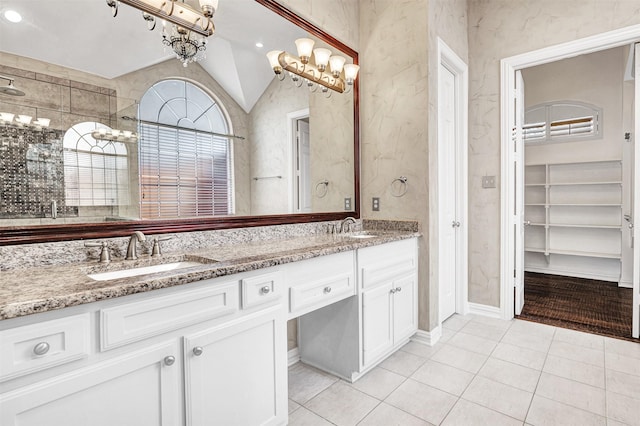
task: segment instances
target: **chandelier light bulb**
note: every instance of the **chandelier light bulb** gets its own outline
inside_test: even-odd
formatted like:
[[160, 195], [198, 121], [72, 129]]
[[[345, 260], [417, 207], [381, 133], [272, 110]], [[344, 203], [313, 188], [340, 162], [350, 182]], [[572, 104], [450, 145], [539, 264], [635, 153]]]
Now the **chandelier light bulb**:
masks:
[[324, 72], [329, 62], [331, 55], [331, 51], [327, 49], [323, 48], [317, 48], [313, 50], [315, 59], [315, 63], [318, 69], [322, 72]]
[[313, 51], [313, 47], [315, 43], [312, 39], [306, 38], [295, 39], [296, 48], [297, 46], [297, 51], [302, 63], [304, 64], [308, 63], [309, 58], [310, 58]]
[[282, 72], [282, 68], [279, 62], [278, 58], [282, 51], [274, 50], [267, 53], [267, 57], [269, 61], [271, 67], [276, 74], [280, 74]]
[[344, 67], [345, 75], [345, 79], [348, 84], [352, 84], [355, 80], [357, 76], [359, 70], [359, 66], [355, 64], [346, 64]]

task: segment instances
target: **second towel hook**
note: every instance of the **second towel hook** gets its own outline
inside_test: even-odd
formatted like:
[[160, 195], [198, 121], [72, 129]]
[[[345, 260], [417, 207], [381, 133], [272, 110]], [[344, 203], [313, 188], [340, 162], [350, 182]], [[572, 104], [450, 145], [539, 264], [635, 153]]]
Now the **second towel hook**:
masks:
[[318, 198], [322, 198], [327, 195], [329, 182], [328, 180], [325, 180], [318, 182], [315, 187], [315, 191], [316, 195]]
[[392, 181], [391, 186], [390, 184], [391, 190], [391, 195], [395, 197], [401, 197], [405, 195], [408, 189], [407, 177], [401, 176]]

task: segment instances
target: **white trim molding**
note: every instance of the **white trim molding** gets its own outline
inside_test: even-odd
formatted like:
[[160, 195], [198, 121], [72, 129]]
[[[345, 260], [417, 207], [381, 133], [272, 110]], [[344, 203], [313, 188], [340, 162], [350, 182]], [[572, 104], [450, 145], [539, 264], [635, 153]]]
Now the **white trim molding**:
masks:
[[301, 360], [299, 351], [298, 347], [295, 347], [287, 352], [288, 363], [288, 367], [289, 367], [297, 363]]
[[515, 71], [568, 58], [631, 44], [640, 40], [640, 24], [619, 29], [502, 59], [501, 64], [500, 128], [501, 132], [501, 205], [500, 288], [500, 311], [503, 319], [512, 319], [514, 315], [514, 290], [515, 252], [513, 232], [520, 232], [521, 223], [515, 223], [514, 216], [511, 212], [511, 208], [515, 203], [516, 191], [524, 189], [515, 187], [516, 171], [510, 165], [514, 164], [514, 151], [511, 147], [512, 134], [510, 114], [516, 94], [515, 81]]
[[502, 318], [501, 312], [501, 308], [488, 305], [473, 303], [469, 302], [468, 305], [469, 309], [469, 313], [481, 316], [495, 318]]
[[428, 332], [427, 331], [419, 330], [409, 339], [412, 341], [418, 343], [424, 344], [429, 346], [433, 346], [439, 341], [442, 336], [442, 327], [443, 326], [439, 325], [432, 330]]

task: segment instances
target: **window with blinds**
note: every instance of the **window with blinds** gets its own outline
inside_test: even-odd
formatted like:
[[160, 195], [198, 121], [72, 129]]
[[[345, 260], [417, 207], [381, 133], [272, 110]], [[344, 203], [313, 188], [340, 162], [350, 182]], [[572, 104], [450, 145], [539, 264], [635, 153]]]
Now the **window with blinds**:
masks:
[[229, 126], [219, 103], [200, 88], [189, 82], [181, 80], [164, 80], [156, 84], [146, 92], [140, 103], [139, 152], [141, 207], [141, 218], [169, 218], [226, 215], [233, 213], [232, 147], [229, 136]]
[[523, 137], [525, 142], [540, 142], [581, 140], [600, 137], [600, 133], [602, 110], [594, 105], [578, 102], [555, 102], [536, 105], [529, 108], [525, 114], [525, 124], [523, 128]]
[[105, 125], [94, 122], [83, 122], [73, 126], [65, 133], [63, 141], [65, 200], [66, 205], [73, 206], [112, 206], [129, 204], [129, 173], [127, 149], [125, 143], [94, 139], [90, 134], [98, 128], [110, 129]]

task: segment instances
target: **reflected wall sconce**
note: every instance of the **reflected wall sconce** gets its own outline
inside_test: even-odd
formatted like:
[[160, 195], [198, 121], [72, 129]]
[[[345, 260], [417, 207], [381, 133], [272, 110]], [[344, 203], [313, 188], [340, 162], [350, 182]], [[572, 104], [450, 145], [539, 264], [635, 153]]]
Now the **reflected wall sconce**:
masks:
[[102, 127], [92, 132], [91, 135], [94, 139], [99, 140], [114, 141], [121, 142], [136, 143], [138, 140], [138, 134], [134, 132], [126, 130], [110, 129]]
[[[199, 0], [201, 10], [197, 10], [180, 0], [106, 0], [107, 5], [112, 9], [113, 16], [117, 16], [119, 3], [123, 3], [142, 11], [142, 16], [149, 30], [153, 30], [156, 25], [156, 18], [163, 20], [163, 44], [171, 49], [176, 54], [176, 58], [182, 62], [185, 67], [190, 63], [203, 59], [206, 48], [206, 38], [214, 34], [215, 28], [212, 17], [218, 7], [218, 0]], [[167, 22], [173, 24], [167, 29]]]
[[[307, 37], [295, 40], [298, 56], [293, 55], [284, 51], [271, 51], [266, 54], [274, 72], [280, 81], [285, 79], [284, 71], [288, 72], [293, 82], [299, 87], [305, 83], [311, 91], [316, 91], [318, 86], [322, 86], [322, 92], [327, 93], [329, 89], [339, 93], [350, 92], [359, 71], [359, 66], [355, 64], [345, 64], [346, 60], [343, 56], [333, 55], [330, 50], [323, 48], [313, 49], [315, 42]], [[314, 63], [310, 63], [313, 56]]]
[[34, 120], [32, 116], [19, 114], [19, 115], [11, 113], [4, 112], [0, 112], [0, 125], [10, 127], [23, 128], [27, 128], [35, 130], [41, 130], [49, 127], [50, 119], [46, 118], [37, 118]]

